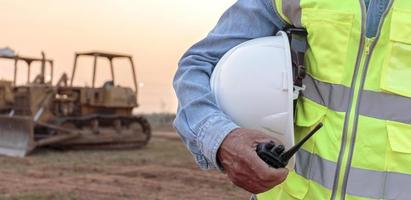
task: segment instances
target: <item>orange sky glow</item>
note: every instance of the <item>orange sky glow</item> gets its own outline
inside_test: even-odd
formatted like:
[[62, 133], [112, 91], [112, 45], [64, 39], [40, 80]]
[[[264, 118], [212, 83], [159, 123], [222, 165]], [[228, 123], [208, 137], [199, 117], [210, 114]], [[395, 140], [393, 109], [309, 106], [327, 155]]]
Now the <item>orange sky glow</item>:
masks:
[[[20, 0], [0, 0], [0, 24], [2, 25], [0, 37], [0, 47], [9, 46], [21, 55], [40, 57], [40, 52], [44, 50], [47, 56], [55, 61], [54, 81], [58, 79], [63, 72], [71, 73], [73, 62], [74, 52], [79, 51], [99, 50], [125, 53], [133, 55], [137, 71], [137, 77], [140, 84], [138, 100], [141, 106], [137, 111], [146, 112], [175, 112], [177, 103], [171, 83], [179, 59], [186, 49], [206, 35], [209, 30], [213, 27], [221, 15], [236, 0], [82, 0], [38, 0], [34, 1]], [[76, 84], [91, 85], [91, 59], [80, 59], [80, 72], [76, 74]], [[132, 77], [128, 66], [124, 66], [126, 62], [118, 60], [117, 65], [117, 71], [116, 76], [121, 85], [132, 85]], [[0, 79], [10, 79], [12, 75], [12, 63], [0, 59]], [[102, 84], [105, 78], [110, 78], [108, 63], [101, 59], [98, 73], [97, 85]], [[24, 67], [20, 67], [19, 74], [24, 75]], [[19, 83], [25, 79], [19, 76]], [[32, 70], [33, 78], [36, 71]]]

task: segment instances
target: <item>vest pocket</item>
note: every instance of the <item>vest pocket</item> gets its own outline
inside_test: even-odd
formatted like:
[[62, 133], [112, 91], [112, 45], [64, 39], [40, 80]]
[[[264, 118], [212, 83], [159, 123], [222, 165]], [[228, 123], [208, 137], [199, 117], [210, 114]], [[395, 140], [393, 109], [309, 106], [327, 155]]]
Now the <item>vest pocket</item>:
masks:
[[389, 92], [408, 97], [411, 97], [411, 78], [410, 80], [411, 72], [411, 21], [409, 20], [411, 17], [411, 12], [395, 9], [393, 12], [391, 23], [390, 37], [389, 50], [388, 56], [385, 61], [382, 72], [380, 85], [381, 89], [385, 90]]
[[[315, 103], [308, 99], [304, 98], [299, 98], [297, 105], [294, 125], [295, 137], [295, 141], [297, 142], [303, 139], [309, 131], [313, 129], [318, 123], [323, 122], [325, 117], [328, 110], [327, 108], [321, 105]], [[313, 137], [304, 144], [303, 148], [310, 152], [313, 152], [314, 146], [314, 141], [316, 137], [321, 131], [320, 129]]]
[[389, 122], [388, 120], [387, 125], [387, 129], [389, 142], [392, 152], [411, 154], [411, 134], [410, 136], [411, 129], [411, 125], [404, 124], [395, 122]]
[[322, 120], [327, 112], [328, 108], [325, 107], [305, 98], [300, 98], [298, 101], [296, 110], [295, 123], [296, 127], [306, 128], [310, 128], [314, 126]]
[[291, 196], [296, 199], [300, 199], [300, 200], [305, 198], [308, 192], [309, 185], [309, 181], [303, 177], [299, 175], [294, 171], [292, 173], [291, 171], [287, 179], [287, 180], [284, 184], [284, 190]]
[[346, 13], [338, 11], [310, 9], [304, 9], [302, 21], [308, 32], [308, 38], [309, 48], [306, 54], [307, 72], [317, 79], [325, 82], [338, 84], [342, 83], [346, 70], [348, 55], [348, 49], [350, 37], [352, 29], [353, 17], [353, 13]]
[[389, 147], [387, 150], [387, 158], [386, 162], [387, 170], [401, 173], [405, 173], [410, 174], [411, 172], [410, 166], [411, 164], [411, 125], [387, 121], [387, 128]]

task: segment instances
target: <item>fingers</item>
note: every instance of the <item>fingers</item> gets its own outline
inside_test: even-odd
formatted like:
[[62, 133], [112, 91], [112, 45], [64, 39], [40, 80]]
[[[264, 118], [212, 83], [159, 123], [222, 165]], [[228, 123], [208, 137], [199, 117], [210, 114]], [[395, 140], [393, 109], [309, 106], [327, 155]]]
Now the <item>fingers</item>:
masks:
[[231, 163], [231, 169], [228, 175], [232, 182], [236, 185], [246, 190], [255, 194], [261, 193], [266, 191], [270, 189], [283, 182], [286, 178], [288, 174], [288, 169], [275, 169], [268, 166], [265, 162], [260, 159], [254, 150], [249, 150], [245, 151], [241, 158], [237, 158], [234, 162]]
[[281, 174], [284, 174], [280, 172], [287, 171], [289, 171], [288, 170], [284, 168], [278, 169], [272, 168], [259, 157], [256, 152], [250, 152], [250, 154], [248, 157], [251, 163], [255, 163], [253, 165], [254, 170], [263, 176], [267, 177], [265, 176], [271, 175], [272, 178], [277, 179], [282, 178]]
[[271, 188], [283, 182], [286, 178], [288, 174], [288, 169], [284, 168], [276, 169], [271, 167], [262, 160], [255, 152], [251, 152], [251, 153], [250, 157], [249, 155], [250, 163], [254, 163], [253, 166], [253, 170], [256, 175], [260, 181], [264, 183], [267, 187]]
[[288, 174], [288, 169], [275, 169], [270, 167], [257, 155], [255, 147], [257, 143], [268, 142], [272, 140], [270, 136], [258, 131], [246, 129], [237, 129], [225, 139], [220, 147], [218, 154], [218, 157], [226, 172], [228, 177], [235, 185], [255, 194], [264, 192], [283, 182], [286, 178]]
[[[282, 183], [285, 179], [288, 173], [289, 172], [285, 169], [280, 169], [277, 173], [282, 175], [275, 176], [259, 177], [256, 176], [259, 173], [251, 175], [255, 177], [250, 177], [249, 173], [247, 176], [242, 176], [239, 174], [233, 177], [229, 177], [230, 179], [235, 185], [244, 189], [251, 193], [256, 194], [262, 193], [267, 191]], [[274, 177], [281, 177], [278, 179], [272, 177]]]

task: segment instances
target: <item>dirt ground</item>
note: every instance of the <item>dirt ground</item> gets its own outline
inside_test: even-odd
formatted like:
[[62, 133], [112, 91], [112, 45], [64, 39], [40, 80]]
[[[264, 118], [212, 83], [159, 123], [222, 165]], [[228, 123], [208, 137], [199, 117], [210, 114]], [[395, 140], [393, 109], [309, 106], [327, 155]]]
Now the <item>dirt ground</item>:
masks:
[[187, 199], [210, 200], [235, 200], [248, 199], [249, 194], [237, 188], [227, 181], [224, 175], [217, 172], [207, 172], [201, 171], [197, 168], [188, 152], [175, 133], [169, 130], [157, 130], [148, 146], [139, 150], [128, 150], [114, 151], [92, 150], [82, 151], [78, 150], [62, 151], [43, 149], [38, 150], [26, 158], [18, 158], [0, 157], [0, 200], [12, 200], [16, 199], [29, 200], [103, 200], [127, 199], [156, 200], [183, 200]]

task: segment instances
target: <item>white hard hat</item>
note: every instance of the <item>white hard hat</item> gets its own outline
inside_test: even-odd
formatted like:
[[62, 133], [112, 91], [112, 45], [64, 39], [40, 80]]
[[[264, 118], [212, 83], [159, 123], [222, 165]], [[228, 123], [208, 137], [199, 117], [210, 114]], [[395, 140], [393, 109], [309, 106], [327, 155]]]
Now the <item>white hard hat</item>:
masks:
[[[280, 31], [276, 36], [267, 37], [250, 40], [235, 47], [224, 55], [215, 68], [210, 80], [211, 84], [211, 88], [217, 103], [220, 108], [226, 114], [237, 124], [241, 127], [259, 130], [269, 134], [283, 143], [287, 150], [294, 145], [293, 106], [293, 84], [292, 65], [289, 41], [285, 32]], [[291, 159], [286, 167], [292, 169], [295, 161]]]

